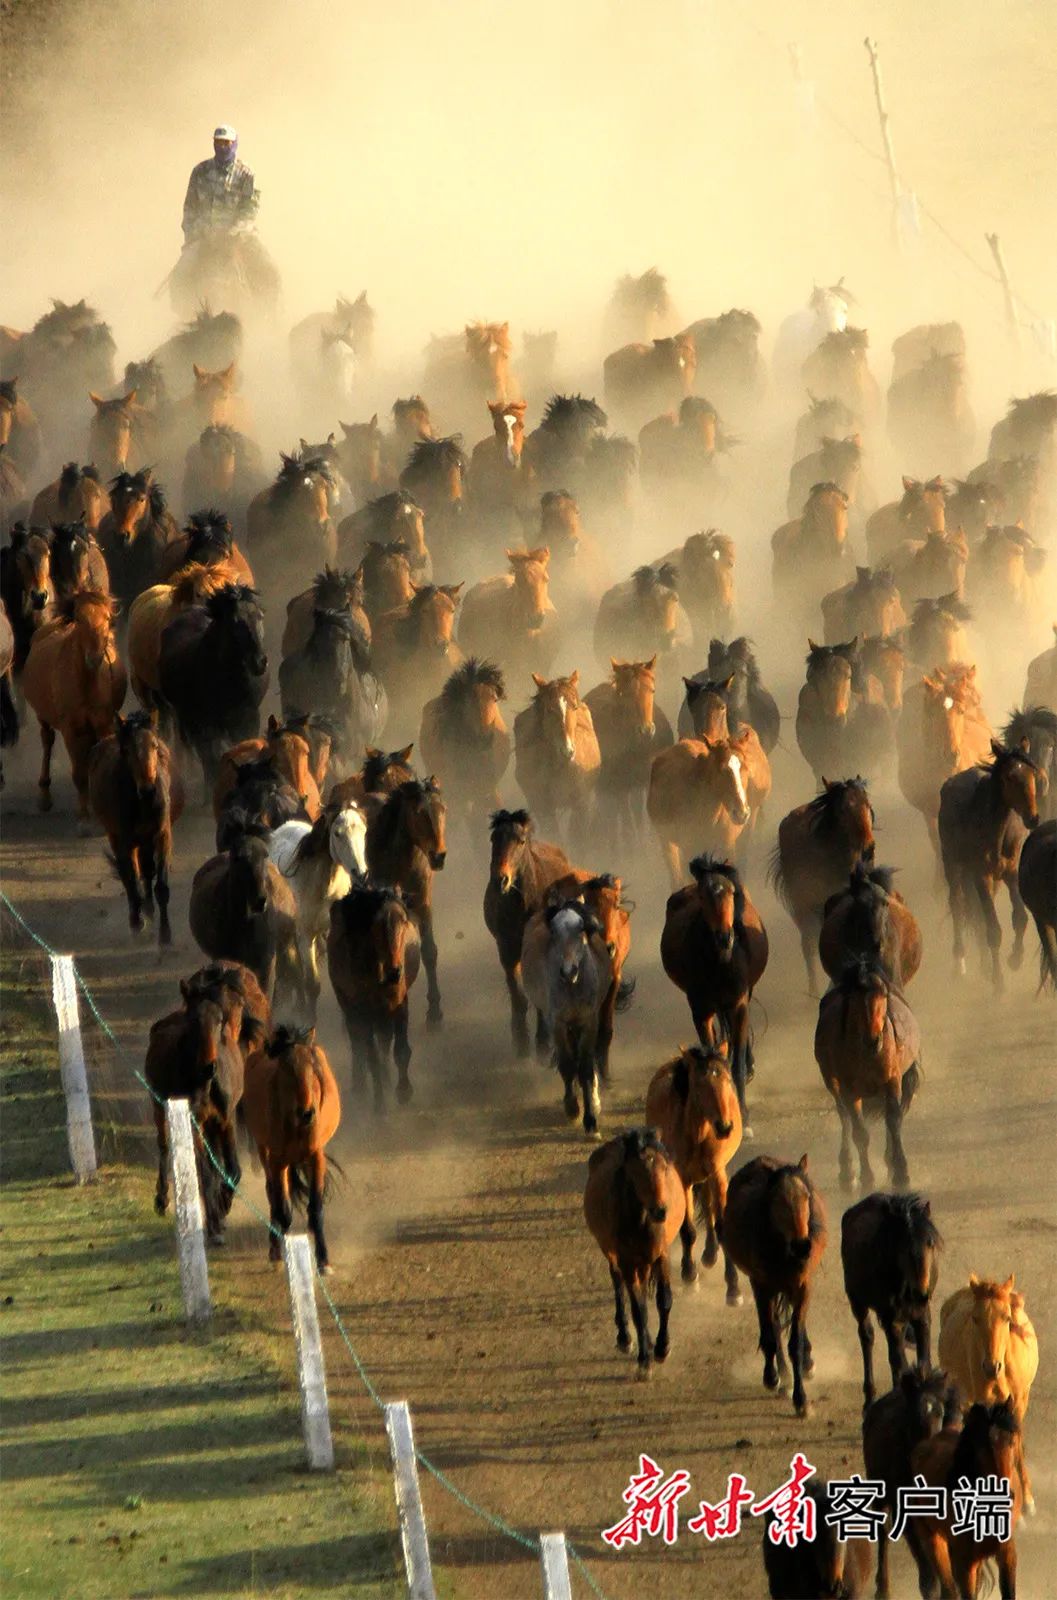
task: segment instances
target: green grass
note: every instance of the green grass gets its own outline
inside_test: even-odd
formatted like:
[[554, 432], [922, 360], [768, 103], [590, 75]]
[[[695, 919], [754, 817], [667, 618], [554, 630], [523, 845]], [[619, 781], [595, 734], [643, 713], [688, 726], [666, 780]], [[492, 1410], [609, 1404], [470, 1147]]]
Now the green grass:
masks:
[[0, 1023], [0, 1354], [2, 1361], [3, 1512], [0, 1587], [6, 1600], [117, 1600], [135, 1596], [288, 1597], [337, 1592], [379, 1599], [402, 1594], [390, 1482], [370, 1473], [362, 1444], [335, 1425], [337, 1471], [316, 1476], [304, 1468], [293, 1344], [279, 1283], [262, 1302], [260, 1272], [230, 1252], [211, 1271], [215, 1318], [208, 1334], [184, 1328], [171, 1220], [152, 1215], [152, 1176], [144, 1169], [105, 1165], [96, 1183], [80, 1189], [69, 1176], [53, 1021], [42, 988], [45, 966], [8, 952], [0, 970], [4, 1006]]

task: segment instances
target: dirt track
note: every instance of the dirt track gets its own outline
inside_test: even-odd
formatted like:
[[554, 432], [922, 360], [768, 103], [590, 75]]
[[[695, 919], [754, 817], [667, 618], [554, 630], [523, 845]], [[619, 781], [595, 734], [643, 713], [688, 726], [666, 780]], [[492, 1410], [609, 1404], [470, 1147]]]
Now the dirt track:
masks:
[[[481, 844], [456, 835], [437, 891], [444, 1031], [426, 1035], [424, 992], [413, 995], [414, 1104], [376, 1123], [349, 1095], [337, 1149], [348, 1178], [330, 1207], [334, 1295], [381, 1394], [410, 1398], [421, 1448], [465, 1491], [525, 1531], [564, 1526], [608, 1596], [763, 1593], [757, 1529], [716, 1548], [690, 1537], [613, 1556], [597, 1535], [622, 1514], [621, 1493], [641, 1451], [692, 1474], [684, 1518], [702, 1498], [717, 1499], [736, 1466], [761, 1495], [783, 1480], [796, 1447], [829, 1476], [859, 1470], [860, 1373], [857, 1341], [840, 1282], [836, 1119], [812, 1058], [813, 1017], [792, 926], [763, 884], [763, 851], [784, 808], [811, 792], [810, 778], [795, 748], [777, 752], [775, 797], [746, 873], [771, 934], [772, 960], [759, 991], [753, 1145], [744, 1145], [734, 1165], [763, 1150], [795, 1160], [806, 1149], [830, 1209], [830, 1244], [810, 1319], [817, 1364], [808, 1421], [762, 1391], [753, 1307], [726, 1309], [718, 1269], [695, 1292], [676, 1287], [671, 1359], [644, 1385], [614, 1348], [609, 1277], [583, 1225], [580, 1199], [588, 1153], [579, 1130], [565, 1125], [555, 1076], [540, 1064], [512, 1059], [502, 978], [479, 913], [486, 866]], [[1055, 1383], [1047, 1342], [1055, 1305], [1053, 1009], [1035, 998], [1034, 932], [1025, 965], [999, 1003], [975, 973], [960, 986], [949, 980], [948, 925], [934, 893], [922, 826], [896, 796], [878, 791], [879, 858], [902, 865], [901, 888], [924, 921], [927, 959], [909, 995], [923, 1023], [925, 1080], [905, 1133], [912, 1184], [928, 1193], [945, 1240], [939, 1299], [973, 1271], [1002, 1278], [1014, 1270], [1041, 1338], [1042, 1365], [1026, 1430], [1040, 1514], [1020, 1534], [1022, 1596], [1052, 1593]], [[186, 926], [187, 882], [211, 847], [211, 819], [197, 811], [179, 825], [174, 893], [175, 948], [161, 962], [150, 940], [131, 942], [118, 887], [103, 864], [99, 841], [75, 838], [65, 758], [57, 758], [56, 811], [43, 819], [35, 812], [36, 734], [31, 728], [10, 761], [4, 801], [4, 889], [51, 943], [73, 950], [108, 1019], [138, 1060], [149, 1022], [175, 1001], [175, 979], [200, 963]], [[649, 1073], [691, 1029], [683, 1001], [662, 975], [656, 953], [665, 888], [652, 850], [622, 867], [637, 908], [633, 923], [634, 1006], [619, 1022], [613, 1088], [604, 1103], [603, 1134], [640, 1120]], [[427, 1479], [425, 1494], [434, 1555], [460, 1596], [538, 1595], [535, 1560], [481, 1525]], [[329, 1339], [329, 1378], [334, 1404], [379, 1442], [378, 1424], [343, 1350]], [[348, 1085], [345, 1045], [330, 998], [321, 1014], [321, 1034]], [[236, 1227], [224, 1271], [244, 1252], [264, 1250], [258, 1231]], [[900, 1552], [893, 1568], [902, 1593], [914, 1593], [910, 1561]], [[784, 712], [795, 696], [779, 684]], [[277, 1277], [276, 1316], [285, 1315]]]

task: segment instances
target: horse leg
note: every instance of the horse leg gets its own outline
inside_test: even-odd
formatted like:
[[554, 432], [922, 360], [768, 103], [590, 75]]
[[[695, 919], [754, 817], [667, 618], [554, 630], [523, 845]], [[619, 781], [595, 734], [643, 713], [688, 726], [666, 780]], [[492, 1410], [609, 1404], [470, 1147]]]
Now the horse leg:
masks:
[[549, 1062], [552, 1052], [551, 1032], [544, 1012], [537, 1010], [534, 1046], [536, 1058], [542, 1062]]
[[595, 1048], [595, 1061], [598, 1074], [604, 1084], [608, 1084], [610, 1080], [609, 1058], [614, 1029], [614, 1015], [619, 986], [618, 980], [614, 978], [603, 1001], [599, 1014]]
[[906, 1189], [909, 1184], [909, 1172], [902, 1140], [903, 1106], [901, 1096], [901, 1085], [897, 1082], [890, 1082], [886, 1090], [884, 1110], [888, 1142], [886, 1154], [891, 1184], [898, 1189]]
[[647, 1279], [636, 1277], [628, 1286], [632, 1318], [638, 1343], [638, 1374], [641, 1379], [649, 1376], [652, 1353], [652, 1347], [648, 1331], [647, 1302]]
[[374, 1091], [374, 1113], [380, 1115], [385, 1113], [385, 1089], [388, 1076], [386, 1064], [379, 1046], [374, 1026], [368, 1025], [362, 1031], [361, 1040]]
[[512, 967], [503, 967], [511, 1005], [511, 1029], [516, 1055], [521, 1059], [527, 1058], [530, 1053], [530, 1043], [527, 1025], [528, 1003], [521, 982], [521, 967], [519, 959]]
[[851, 1192], [854, 1187], [851, 1157], [851, 1125], [850, 1114], [836, 1081], [827, 1084], [833, 1097], [841, 1125], [841, 1142], [839, 1156], [839, 1180], [841, 1188], [846, 1192]]
[[285, 1167], [270, 1167], [266, 1175], [266, 1191], [269, 1202], [271, 1229], [269, 1247], [269, 1261], [278, 1262], [282, 1259], [282, 1252], [280, 1235], [286, 1235], [292, 1222], [292, 1212], [289, 1197], [287, 1171]]
[[673, 892], [677, 892], [683, 886], [684, 880], [680, 848], [676, 842], [668, 840], [662, 843], [662, 851], [668, 870]]
[[667, 1251], [654, 1262], [653, 1273], [659, 1317], [659, 1328], [654, 1350], [655, 1359], [659, 1362], [663, 1362], [670, 1352], [669, 1320], [673, 1299], [670, 1275], [670, 1266]]
[[233, 1116], [222, 1125], [219, 1141], [222, 1167], [228, 1181], [222, 1183], [220, 1201], [222, 1215], [226, 1216], [230, 1211], [236, 1190], [241, 1180], [241, 1166], [238, 1155], [235, 1123]]
[[874, 1332], [868, 1306], [853, 1306], [852, 1310], [857, 1322], [858, 1335], [863, 1359], [863, 1376], [864, 1412], [875, 1398], [876, 1394], [873, 1376], [873, 1354]]
[[126, 895], [129, 917], [129, 927], [135, 934], [143, 930], [143, 920], [140, 881], [134, 849], [112, 840], [115, 867]]
[[807, 978], [810, 999], [818, 999], [818, 980], [817, 937], [813, 928], [802, 923], [799, 927], [800, 942]]
[[719, 1174], [711, 1173], [702, 1185], [704, 1202], [703, 1208], [706, 1234], [705, 1243], [701, 1258], [702, 1264], [709, 1268], [715, 1265], [719, 1252], [718, 1223], [722, 1213], [723, 1202], [719, 1197]]
[[437, 977], [437, 948], [433, 931], [432, 909], [428, 907], [422, 907], [419, 918], [422, 960], [426, 971], [427, 983], [427, 1028], [435, 1029], [441, 1024], [443, 1017], [440, 992]]
[[623, 1352], [630, 1351], [630, 1337], [627, 1322], [624, 1299], [624, 1289], [622, 1277], [618, 1269], [611, 1265], [610, 1270], [611, 1280], [614, 1292], [615, 1306], [615, 1322], [617, 1330], [617, 1348]]
[[996, 1556], [999, 1580], [1000, 1600], [1014, 1600], [1016, 1588], [1017, 1555], [1015, 1541], [1011, 1538], [999, 1546]]
[[754, 1283], [752, 1287], [757, 1311], [759, 1330], [759, 1348], [764, 1356], [763, 1384], [768, 1390], [777, 1391], [781, 1388], [776, 1365], [775, 1321], [772, 1312], [771, 1293]]
[[53, 728], [41, 721], [39, 725], [42, 749], [42, 764], [38, 784], [38, 806], [41, 811], [48, 811], [52, 808], [51, 789], [51, 760], [56, 736]]
[[947, 875], [948, 901], [952, 924], [953, 936], [953, 958], [956, 975], [966, 976], [965, 930], [966, 902], [964, 888], [959, 870], [953, 862]]
[[863, 1113], [861, 1100], [855, 1100], [848, 1103], [848, 1110], [851, 1121], [852, 1133], [859, 1159], [859, 1179], [861, 1191], [865, 1193], [873, 1186], [874, 1177], [869, 1160], [869, 1136]]
[[999, 994], [1003, 992], [1004, 982], [1000, 959], [1001, 929], [994, 903], [994, 883], [989, 877], [982, 875], [976, 878], [974, 885], [984, 925], [987, 945], [991, 960], [992, 976], [995, 992]]
[[747, 1140], [753, 1139], [754, 1135], [750, 1120], [746, 1096], [749, 1061], [749, 1033], [748, 1000], [746, 995], [738, 1004], [734, 1012], [730, 1029], [732, 1037], [732, 1064], [733, 1076], [743, 1122], [743, 1137]]
[[891, 1317], [882, 1318], [882, 1324], [886, 1339], [888, 1356], [893, 1388], [897, 1387], [902, 1374], [907, 1368], [905, 1345], [905, 1327]]
[[1017, 1470], [1021, 1485], [1024, 1513], [1031, 1516], [1035, 1514], [1036, 1507], [1023, 1444], [1023, 1435], [1021, 1434], [1017, 1446]]
[[321, 1276], [330, 1273], [329, 1257], [323, 1229], [323, 1203], [326, 1167], [326, 1159], [323, 1150], [318, 1150], [311, 1155], [310, 1168], [309, 1194], [307, 1206], [307, 1226], [315, 1242], [317, 1269]]
[[594, 1140], [599, 1138], [597, 1119], [601, 1104], [596, 1075], [593, 1045], [585, 1030], [580, 1030], [576, 1043], [577, 1074], [583, 1102], [583, 1127], [586, 1138]]
[[724, 1259], [725, 1303], [730, 1307], [739, 1307], [743, 1302], [736, 1266], [731, 1257], [724, 1243], [723, 1232], [727, 1185], [725, 1171], [722, 1176], [722, 1206], [717, 1206], [715, 1226], [718, 1241], [723, 1250]]
[[955, 1595], [945, 1537], [930, 1519], [910, 1519], [907, 1525], [907, 1539], [918, 1570], [919, 1592], [923, 1600], [934, 1600], [939, 1593], [946, 1597]]
[[875, 1600], [889, 1600], [890, 1591], [889, 1570], [889, 1534], [890, 1520], [886, 1510], [885, 1522], [878, 1527], [877, 1567], [875, 1593]]
[[1025, 934], [1028, 922], [1028, 914], [1019, 890], [1018, 875], [1016, 870], [1004, 878], [1010, 896], [1014, 942], [1009, 958], [1010, 970], [1019, 970], [1023, 960]]
[[806, 1362], [805, 1302], [802, 1293], [793, 1307], [788, 1339], [789, 1358], [792, 1367], [793, 1383], [792, 1398], [796, 1414], [801, 1417], [808, 1417], [810, 1410], [803, 1384]]
[[695, 1283], [698, 1277], [698, 1272], [693, 1256], [697, 1235], [694, 1219], [694, 1191], [692, 1183], [685, 1183], [685, 1217], [680, 1229], [680, 1239], [682, 1247], [681, 1268], [681, 1277], [683, 1282], [688, 1284]]
[[168, 1208], [169, 1192], [167, 1122], [166, 1124], [165, 1104], [154, 1102], [154, 1113], [159, 1161], [157, 1184], [154, 1206], [157, 1215], [164, 1215]]
[[159, 914], [158, 941], [160, 946], [171, 945], [172, 935], [169, 914], [170, 893], [169, 876], [171, 857], [171, 833], [167, 830], [152, 842], [152, 859], [154, 883], [154, 892], [157, 902]]
[[406, 994], [404, 1001], [393, 1015], [393, 1052], [398, 1074], [396, 1097], [399, 1104], [407, 1104], [411, 1099], [413, 1093], [408, 1071], [412, 1053], [409, 1041], [409, 1006]]

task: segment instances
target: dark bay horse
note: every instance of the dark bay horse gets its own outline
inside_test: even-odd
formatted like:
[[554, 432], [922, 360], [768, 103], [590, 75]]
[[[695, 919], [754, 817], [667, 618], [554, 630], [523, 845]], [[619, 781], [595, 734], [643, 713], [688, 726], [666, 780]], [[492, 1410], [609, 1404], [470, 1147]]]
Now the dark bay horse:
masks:
[[362, 631], [349, 609], [333, 610], [319, 605], [313, 609], [311, 630], [304, 644], [285, 657], [280, 664], [278, 676], [284, 719], [314, 716], [324, 719], [329, 730], [335, 772], [342, 777], [352, 770], [361, 748], [379, 735], [385, 723], [388, 706], [385, 690], [369, 666], [364, 652]]
[[810, 995], [817, 996], [816, 944], [828, 898], [844, 889], [857, 862], [872, 863], [874, 851], [874, 813], [863, 778], [824, 782], [821, 794], [788, 813], [779, 825], [777, 845], [771, 861], [768, 877], [799, 930]]
[[756, 1304], [764, 1363], [764, 1388], [781, 1393], [790, 1376], [781, 1342], [788, 1313], [788, 1351], [793, 1377], [792, 1400], [798, 1417], [810, 1414], [803, 1381], [815, 1370], [805, 1319], [812, 1285], [827, 1242], [826, 1215], [821, 1195], [808, 1174], [806, 1153], [795, 1166], [767, 1155], [756, 1157], [734, 1175], [729, 1185], [723, 1227], [723, 1245], [733, 1263], [749, 1277]]
[[53, 523], [83, 520], [90, 531], [97, 533], [104, 518], [110, 509], [110, 498], [100, 479], [100, 472], [94, 464], [80, 465], [74, 461], [64, 465], [58, 478], [39, 492], [31, 504], [29, 520], [32, 526], [49, 526]]
[[1037, 783], [1039, 816], [1042, 821], [1053, 820], [1057, 815], [1057, 710], [1045, 705], [1032, 705], [1026, 702], [1024, 710], [1013, 710], [1002, 732], [1001, 741], [1007, 748], [1024, 747], [1038, 769], [1040, 779]]
[[281, 453], [281, 469], [272, 485], [258, 493], [248, 506], [246, 531], [250, 553], [263, 578], [288, 594], [291, 578], [336, 560], [336, 534], [330, 510], [335, 481], [330, 464], [321, 457], [303, 457], [300, 452], [293, 454]]
[[195, 874], [191, 887], [188, 911], [191, 933], [204, 952], [214, 960], [235, 960], [251, 969], [270, 1003], [277, 991], [289, 996], [304, 993], [297, 938], [295, 894], [269, 858], [266, 840], [269, 829], [248, 822], [245, 815], [232, 815], [228, 847], [206, 861]]
[[1000, 882], [1006, 885], [1011, 899], [1014, 937], [1009, 963], [1015, 970], [1022, 962], [1027, 913], [1019, 891], [1017, 873], [1021, 849], [1028, 832], [1038, 825], [1039, 770], [1022, 747], [1010, 749], [992, 740], [992, 761], [950, 777], [941, 789], [938, 822], [940, 849], [954, 931], [954, 958], [956, 971], [965, 974], [965, 926], [970, 919], [985, 938], [995, 990], [1001, 993], [1003, 982], [1000, 958], [1001, 930], [993, 900]]
[[443, 1017], [437, 974], [437, 947], [433, 929], [433, 875], [444, 867], [446, 856], [446, 807], [439, 787], [432, 777], [403, 781], [377, 806], [370, 808], [366, 845], [367, 866], [373, 881], [398, 888], [420, 934], [422, 959], [427, 979], [427, 1027], [438, 1027]]
[[[484, 920], [490, 934], [495, 939], [511, 1002], [511, 1029], [516, 1053], [522, 1057], [530, 1055], [530, 1043], [527, 1025], [528, 1004], [521, 978], [522, 941], [529, 918], [542, 908], [550, 886], [573, 869], [561, 847], [535, 839], [531, 815], [525, 810], [498, 810], [490, 818], [491, 853], [489, 875], [484, 898]], [[545, 1049], [545, 1036], [537, 1035], [540, 1047]]]
[[[1017, 1556], [1014, 1534], [1021, 1514], [1023, 1500], [1017, 1467], [1023, 1450], [1020, 1423], [1009, 1401], [989, 1405], [975, 1404], [969, 1410], [961, 1427], [945, 1426], [938, 1434], [919, 1443], [911, 1454], [911, 1470], [924, 1478], [926, 1484], [947, 1487], [947, 1510], [940, 1518], [924, 1515], [911, 1517], [907, 1526], [907, 1539], [918, 1566], [921, 1593], [934, 1595], [938, 1584], [942, 1593], [975, 1596], [979, 1591], [978, 1584], [984, 1563], [993, 1559], [998, 1567], [1000, 1600], [1015, 1600]], [[996, 1481], [1008, 1483], [1012, 1499], [1008, 1536], [1003, 1538], [1000, 1533], [977, 1534], [972, 1526], [957, 1532], [959, 1493], [980, 1489]]]
[[391, 1046], [398, 1071], [397, 1099], [402, 1105], [411, 1099], [408, 995], [420, 968], [420, 943], [418, 925], [400, 890], [387, 885], [370, 885], [356, 878], [347, 896], [333, 904], [327, 946], [328, 971], [349, 1039], [354, 1083], [362, 1092], [368, 1070], [372, 1081], [375, 1112], [385, 1109], [386, 1057]]
[[745, 1087], [753, 1073], [753, 1054], [748, 1012], [755, 988], [766, 969], [769, 952], [767, 933], [736, 868], [728, 862], [707, 855], [694, 858], [689, 865], [694, 882], [669, 897], [660, 948], [662, 964], [670, 980], [686, 994], [695, 1028], [704, 1047], [715, 1044], [717, 1020], [720, 1036], [730, 1040], [731, 1070], [747, 1138], [751, 1138]]
[[71, 524], [54, 524], [51, 529], [51, 573], [56, 599], [65, 599], [82, 589], [91, 589], [107, 595], [110, 591], [108, 570], [103, 554], [92, 533], [80, 522]]
[[[710, 641], [706, 673], [709, 680], [718, 681], [733, 676], [733, 682], [726, 694], [730, 727], [735, 730], [744, 722], [755, 729], [764, 752], [769, 756], [780, 738], [781, 719], [777, 703], [763, 683], [750, 640], [743, 636], [727, 642], [715, 637]], [[680, 735], [690, 730], [680, 726]]]
[[365, 609], [365, 588], [362, 567], [352, 570], [326, 567], [316, 575], [310, 585], [287, 602], [286, 615], [280, 650], [283, 658], [304, 647], [313, 630], [314, 613], [317, 608], [350, 613], [362, 662], [368, 662], [372, 640], [371, 625]]
[[901, 989], [912, 980], [920, 967], [922, 951], [921, 929], [902, 897], [893, 887], [894, 868], [870, 865], [861, 859], [854, 864], [847, 886], [826, 899], [819, 939], [819, 955], [824, 971], [835, 982], [850, 959], [861, 956], [877, 964], [891, 982]]
[[887, 706], [867, 698], [861, 670], [859, 638], [834, 645], [816, 645], [810, 638], [804, 683], [799, 692], [796, 720], [797, 745], [818, 781], [825, 771], [861, 768], [874, 777], [895, 752], [895, 729]]
[[1057, 821], [1051, 820], [1042, 823], [1028, 835], [1022, 847], [1018, 871], [1018, 885], [1022, 900], [1035, 921], [1040, 941], [1040, 988], [1057, 992]]
[[263, 615], [256, 591], [240, 584], [228, 584], [207, 599], [174, 614], [162, 631], [159, 659], [159, 679], [162, 696], [174, 713], [182, 738], [201, 760], [207, 792], [211, 789], [222, 753], [240, 740], [257, 737], [260, 723], [260, 706], [268, 687], [268, 661], [264, 646]]
[[327, 1145], [337, 1131], [341, 1116], [340, 1094], [326, 1054], [316, 1039], [314, 1028], [279, 1027], [272, 1038], [246, 1060], [243, 1111], [247, 1131], [257, 1150], [264, 1173], [273, 1231], [269, 1243], [269, 1259], [281, 1260], [281, 1243], [274, 1230], [287, 1234], [292, 1224], [292, 1202], [306, 1202], [308, 1232], [313, 1236], [317, 1270], [321, 1275], [330, 1271], [329, 1254], [323, 1230], [323, 1207], [327, 1186]]
[[841, 1539], [836, 1518], [837, 1496], [825, 1479], [814, 1478], [804, 1485], [804, 1494], [813, 1505], [814, 1537], [810, 1540], [800, 1537], [792, 1547], [786, 1543], [775, 1509], [768, 1510], [765, 1516], [762, 1537], [763, 1562], [771, 1600], [783, 1600], [803, 1596], [836, 1596], [843, 1600], [859, 1600], [867, 1594], [871, 1564], [871, 1545], [866, 1538]]
[[867, 1476], [886, 1485], [883, 1498], [887, 1514], [885, 1525], [879, 1529], [876, 1596], [881, 1600], [889, 1600], [889, 1526], [897, 1511], [900, 1489], [912, 1486], [911, 1456], [916, 1446], [948, 1426], [961, 1426], [962, 1401], [958, 1389], [944, 1372], [918, 1366], [903, 1371], [893, 1389], [865, 1407], [863, 1419], [863, 1454]]
[[110, 510], [101, 520], [97, 536], [108, 566], [111, 591], [126, 609], [141, 592], [159, 580], [163, 558], [169, 546], [179, 538], [179, 526], [167, 506], [164, 488], [153, 477], [151, 469], [145, 468], [133, 473], [121, 472], [110, 482]]
[[51, 569], [51, 535], [48, 529], [28, 526], [20, 522], [11, 530], [9, 542], [0, 552], [0, 592], [14, 636], [13, 670], [17, 675], [23, 668], [35, 630], [47, 615], [47, 609], [56, 599]]
[[136, 933], [142, 929], [144, 912], [152, 917], [156, 897], [159, 912], [158, 945], [171, 944], [169, 872], [172, 854], [172, 828], [184, 809], [183, 788], [166, 744], [157, 734], [157, 715], [134, 711], [127, 719], [115, 714], [115, 732], [94, 746], [88, 764], [88, 798], [92, 811], [106, 832], [114, 865], [126, 893], [130, 928]]
[[[631, 1350], [623, 1295], [626, 1288], [638, 1343], [638, 1375], [647, 1379], [653, 1359], [664, 1362], [670, 1350], [669, 1322], [672, 1300], [668, 1251], [682, 1225], [685, 1213], [684, 1187], [674, 1164], [653, 1129], [635, 1129], [610, 1140], [591, 1154], [584, 1197], [584, 1212], [588, 1227], [608, 1263], [614, 1295], [618, 1350]], [[647, 1323], [647, 1297], [651, 1283], [655, 1289], [660, 1323], [656, 1343], [651, 1345]]]
[[857, 1326], [863, 1361], [864, 1413], [874, 1401], [873, 1356], [874, 1333], [870, 1315], [872, 1311], [884, 1332], [894, 1390], [907, 1368], [904, 1341], [912, 1332], [919, 1371], [927, 1374], [931, 1365], [931, 1302], [938, 1278], [938, 1254], [944, 1241], [932, 1219], [930, 1202], [914, 1192], [901, 1195], [870, 1193], [842, 1215], [841, 1254], [845, 1291]]

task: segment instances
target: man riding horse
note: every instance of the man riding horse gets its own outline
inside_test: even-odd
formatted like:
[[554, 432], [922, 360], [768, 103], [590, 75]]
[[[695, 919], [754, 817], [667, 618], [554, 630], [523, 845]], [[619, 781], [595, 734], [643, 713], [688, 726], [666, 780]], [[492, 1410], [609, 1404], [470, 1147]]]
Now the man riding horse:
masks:
[[253, 172], [238, 157], [238, 138], [235, 128], [222, 124], [213, 131], [214, 156], [195, 165], [190, 175], [183, 208], [184, 247], [171, 281], [174, 302], [202, 299], [241, 289], [252, 298], [271, 299], [278, 293], [278, 276], [255, 231], [260, 199]]

